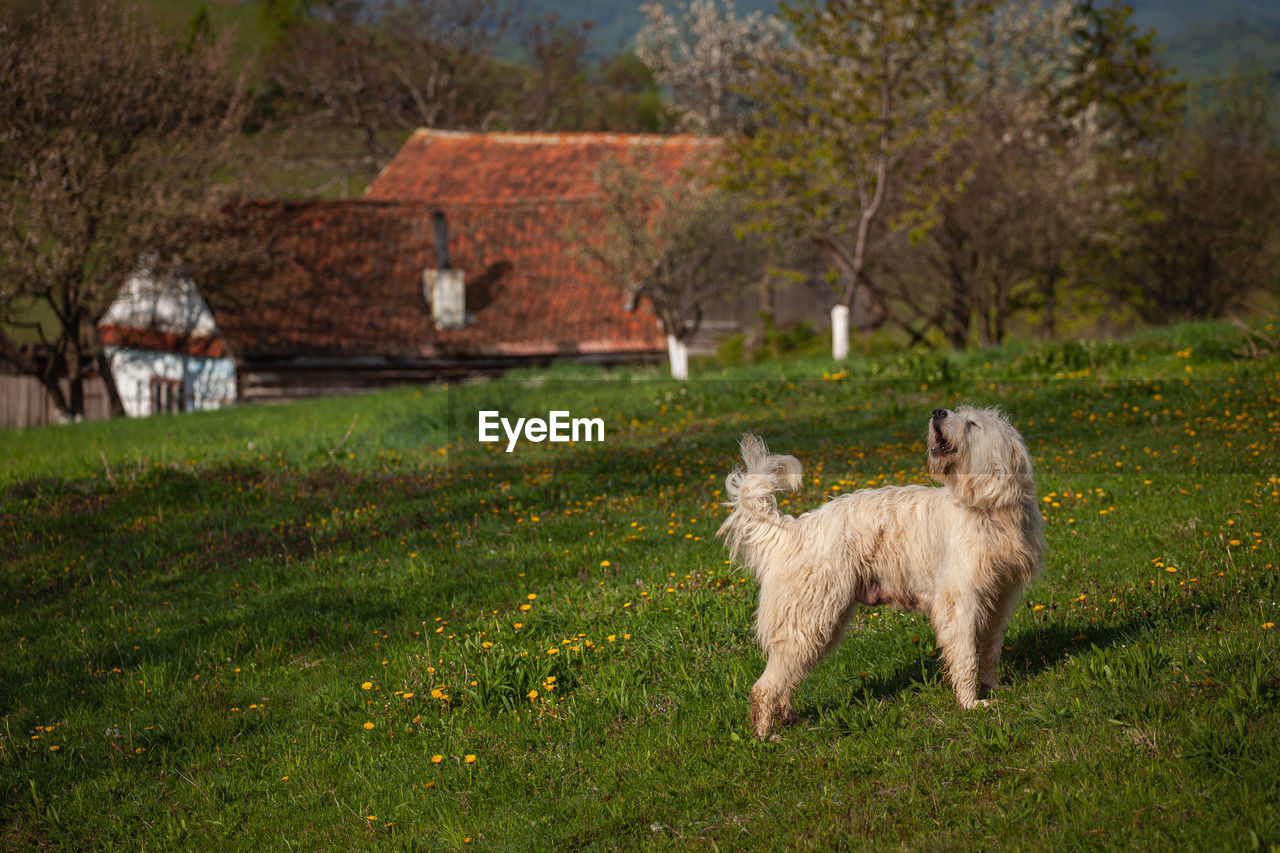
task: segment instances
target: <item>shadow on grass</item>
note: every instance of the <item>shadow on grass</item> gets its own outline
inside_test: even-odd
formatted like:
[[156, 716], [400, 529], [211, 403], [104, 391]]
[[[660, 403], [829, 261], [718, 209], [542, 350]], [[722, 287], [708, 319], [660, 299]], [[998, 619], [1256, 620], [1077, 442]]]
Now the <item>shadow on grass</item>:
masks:
[[[1044, 672], [1056, 668], [1073, 656], [1093, 653], [1094, 648], [1103, 650], [1138, 641], [1157, 624], [1164, 626], [1191, 621], [1197, 615], [1204, 617], [1213, 605], [1187, 603], [1179, 608], [1109, 625], [1059, 623], [1029, 627], [1006, 637], [1006, 648], [1001, 661], [1001, 684], [1006, 686], [1029, 682]], [[846, 680], [850, 690], [842, 696], [830, 693], [798, 710], [801, 720], [813, 722], [826, 718], [847, 716], [845, 709], [852, 705], [878, 706], [885, 702], [893, 702], [905, 694], [932, 689], [951, 690], [943, 675], [941, 657], [925, 653], [926, 644], [921, 644], [916, 655], [904, 659], [891, 674]]]

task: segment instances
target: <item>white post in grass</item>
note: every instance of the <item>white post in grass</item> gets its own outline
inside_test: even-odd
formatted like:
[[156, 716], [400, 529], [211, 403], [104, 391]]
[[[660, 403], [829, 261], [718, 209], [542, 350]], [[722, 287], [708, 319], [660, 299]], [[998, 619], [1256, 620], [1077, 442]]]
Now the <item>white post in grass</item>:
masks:
[[849, 307], [842, 304], [832, 306], [831, 313], [832, 335], [832, 355], [835, 360], [842, 360], [847, 357], [849, 349]]
[[688, 352], [686, 342], [679, 340], [675, 335], [667, 334], [667, 342], [671, 374], [674, 379], [685, 381], [688, 377]]

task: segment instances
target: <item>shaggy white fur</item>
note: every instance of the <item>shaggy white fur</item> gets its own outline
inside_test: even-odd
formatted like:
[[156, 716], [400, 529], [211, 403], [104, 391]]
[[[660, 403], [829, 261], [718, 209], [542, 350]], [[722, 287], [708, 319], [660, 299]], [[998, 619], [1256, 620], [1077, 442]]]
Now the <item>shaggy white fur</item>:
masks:
[[717, 532], [726, 538], [731, 556], [753, 568], [760, 587], [756, 633], [768, 664], [751, 691], [751, 720], [757, 739], [769, 737], [775, 717], [794, 719], [791, 696], [793, 688], [840, 641], [855, 605], [886, 605], [929, 614], [957, 702], [965, 709], [980, 704], [979, 693], [995, 688], [1005, 625], [1019, 594], [1043, 565], [1044, 522], [1035, 498], [1031, 458], [1019, 433], [998, 410], [964, 407], [933, 412], [926, 434], [928, 472], [942, 487], [915, 485], [861, 490], [837, 498], [796, 518], [778, 512], [774, 491], [800, 488], [802, 468], [795, 457], [771, 454], [761, 439], [748, 433], [740, 442], [746, 469], [736, 468], [725, 481], [730, 505], [735, 508]]

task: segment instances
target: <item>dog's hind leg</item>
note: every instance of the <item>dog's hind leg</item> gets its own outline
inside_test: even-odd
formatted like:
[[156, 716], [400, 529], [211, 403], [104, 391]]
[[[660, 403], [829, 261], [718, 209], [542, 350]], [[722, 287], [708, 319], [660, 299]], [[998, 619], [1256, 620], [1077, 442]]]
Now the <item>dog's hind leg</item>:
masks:
[[775, 718], [790, 723], [795, 717], [792, 699], [792, 691], [820, 658], [814, 654], [812, 646], [791, 642], [776, 642], [770, 645], [767, 664], [763, 673], [753, 687], [751, 693], [751, 723], [756, 739], [764, 740], [769, 737]]
[[785, 653], [776, 649], [771, 651], [764, 672], [752, 688], [750, 696], [751, 724], [755, 737], [762, 741], [769, 737], [775, 718], [780, 715], [793, 714], [790, 697], [795, 684], [799, 681], [794, 663]]
[[768, 738], [774, 721], [793, 722], [796, 716], [792, 702], [792, 691], [818, 663], [839, 644], [856, 603], [852, 603], [838, 614], [826, 614], [824, 618], [794, 626], [781, 638], [775, 633], [767, 647], [768, 661], [764, 672], [751, 691], [751, 720], [755, 736], [761, 740]]

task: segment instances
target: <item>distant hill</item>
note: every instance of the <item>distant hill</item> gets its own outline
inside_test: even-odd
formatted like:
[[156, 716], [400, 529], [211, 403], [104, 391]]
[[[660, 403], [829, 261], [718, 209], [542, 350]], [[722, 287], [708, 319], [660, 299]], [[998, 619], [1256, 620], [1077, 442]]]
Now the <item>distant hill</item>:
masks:
[[1155, 29], [1164, 48], [1166, 61], [1192, 82], [1220, 77], [1236, 66], [1243, 68], [1257, 67], [1280, 78], [1280, 0], [1138, 0], [1133, 0], [1135, 22], [1142, 30]]
[[[1249, 67], [1254, 64], [1280, 78], [1280, 0], [1131, 0], [1135, 22], [1141, 30], [1156, 30], [1166, 61], [1190, 81], [1204, 81], [1222, 76], [1234, 66]], [[629, 46], [645, 20], [639, 9], [643, 0], [512, 0], [527, 13], [555, 13], [567, 21], [592, 23], [592, 55], [604, 59]], [[142, 0], [175, 26], [184, 27], [203, 5], [214, 27], [237, 26], [239, 54], [247, 59], [260, 55], [267, 42], [257, 20], [255, 0]], [[756, 11], [770, 13], [778, 10], [777, 0], [736, 0], [735, 9], [740, 16]], [[684, 0], [666, 5], [682, 8]]]
[[[1280, 74], [1280, 0], [1132, 0], [1135, 22], [1141, 30], [1155, 29], [1164, 48], [1166, 61], [1191, 81], [1220, 76], [1236, 64], [1246, 65], [1256, 61], [1261, 67]], [[526, 0], [525, 8], [531, 11], [554, 11], [567, 20], [587, 20], [593, 23], [593, 48], [598, 55], [609, 55], [630, 44], [644, 21], [637, 0]], [[774, 12], [779, 4], [770, 0], [740, 0], [734, 4], [737, 14], [744, 15], [753, 11]]]
[[[521, 5], [529, 11], [554, 12], [566, 20], [591, 22], [593, 51], [605, 57], [629, 46], [645, 20], [640, 8], [645, 0], [525, 0]], [[738, 0], [734, 5], [735, 13], [740, 17], [758, 11], [768, 14], [775, 12], [779, 5], [777, 0]], [[684, 8], [687, 1], [678, 3], [661, 3], [671, 8]]]

